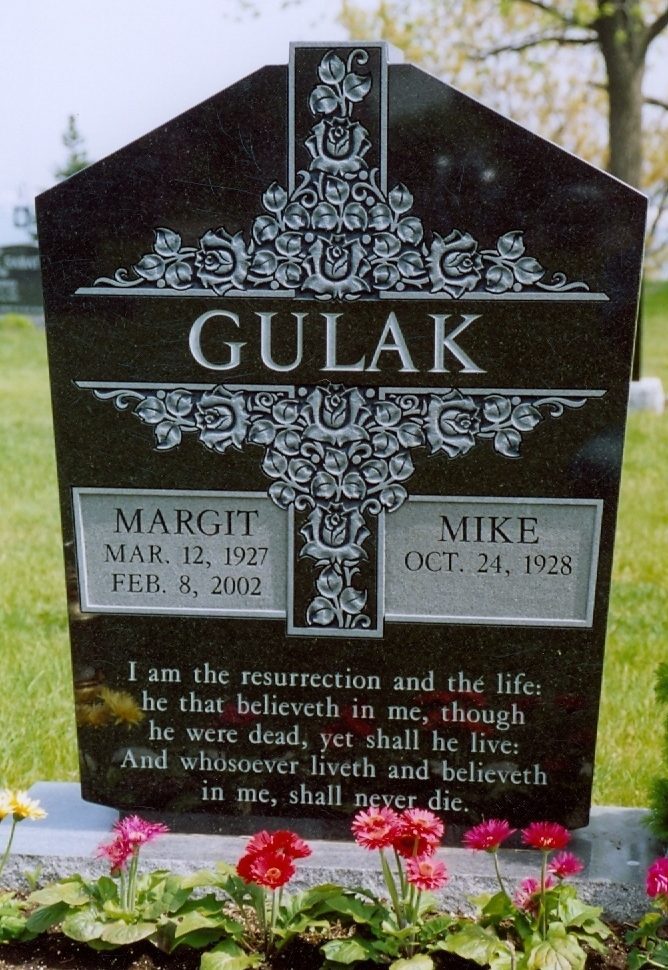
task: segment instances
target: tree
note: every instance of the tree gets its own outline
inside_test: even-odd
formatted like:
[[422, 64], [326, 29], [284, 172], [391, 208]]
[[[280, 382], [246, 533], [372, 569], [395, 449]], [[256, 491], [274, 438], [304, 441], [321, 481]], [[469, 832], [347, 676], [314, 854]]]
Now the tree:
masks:
[[62, 137], [62, 142], [68, 152], [65, 162], [54, 171], [55, 176], [60, 182], [84, 169], [90, 164], [86, 151], [84, 139], [78, 128], [75, 116], [71, 114], [68, 118], [67, 126]]
[[656, 266], [668, 253], [668, 228], [665, 224], [668, 204], [668, 103], [644, 98], [643, 89], [650, 53], [667, 44], [668, 4], [665, 0], [396, 0], [379, 0], [370, 8], [361, 6], [354, 0], [342, 0], [341, 18], [352, 37], [381, 36], [403, 49], [411, 60], [594, 163], [605, 166], [611, 174], [646, 191], [650, 199], [648, 249]]

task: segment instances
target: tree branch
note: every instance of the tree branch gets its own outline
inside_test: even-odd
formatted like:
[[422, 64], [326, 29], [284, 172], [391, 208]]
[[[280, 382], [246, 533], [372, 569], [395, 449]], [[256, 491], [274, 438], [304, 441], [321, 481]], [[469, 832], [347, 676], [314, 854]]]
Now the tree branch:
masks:
[[510, 52], [516, 53], [542, 45], [554, 44], [558, 46], [581, 45], [588, 45], [596, 43], [596, 36], [586, 37], [570, 37], [560, 34], [541, 34], [535, 35], [515, 44], [505, 44], [476, 53], [472, 50], [472, 56], [477, 60], [484, 60], [488, 57]]
[[668, 111], [668, 102], [659, 100], [659, 99], [651, 97], [644, 97], [644, 103], [651, 106], [656, 106]]
[[582, 27], [586, 28], [590, 26], [589, 24], [581, 24], [575, 19], [568, 16], [545, 0], [518, 0], [519, 3], [538, 9], [559, 20], [564, 26], [571, 27]]
[[668, 27], [668, 5], [658, 16], [654, 22], [648, 26], [645, 41], [645, 50], [647, 49], [654, 39]]

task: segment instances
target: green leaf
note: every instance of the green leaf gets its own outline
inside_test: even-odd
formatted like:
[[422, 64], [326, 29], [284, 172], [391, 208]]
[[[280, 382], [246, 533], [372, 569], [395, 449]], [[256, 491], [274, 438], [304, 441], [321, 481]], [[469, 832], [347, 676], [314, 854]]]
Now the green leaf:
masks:
[[123, 946], [135, 943], [150, 936], [156, 932], [156, 926], [154, 922], [148, 922], [126, 923], [121, 920], [104, 925], [101, 935], [102, 940], [113, 945]]
[[359, 961], [368, 960], [371, 956], [371, 950], [369, 946], [355, 939], [335, 939], [327, 942], [321, 949], [327, 958], [332, 961], [341, 964], [348, 965]]
[[58, 902], [50, 905], [40, 907], [29, 916], [26, 924], [29, 931], [38, 934], [43, 933], [52, 926], [60, 923], [69, 910], [68, 904], [62, 902]]
[[54, 883], [31, 894], [28, 899], [29, 902], [47, 906], [61, 902], [74, 906], [84, 905], [90, 902], [90, 895], [84, 888], [80, 876], [75, 878]]
[[498, 968], [511, 967], [511, 947], [499, 938], [491, 928], [484, 928], [478, 924], [472, 922], [459, 931], [452, 934], [438, 944], [436, 948], [450, 952], [477, 963], [482, 966], [493, 965]]
[[432, 958], [426, 954], [417, 954], [410, 958], [402, 958], [393, 962], [390, 966], [390, 970], [433, 970], [434, 966]]
[[210, 951], [201, 955], [200, 970], [244, 970], [258, 966], [263, 962], [260, 954], [248, 954], [232, 940], [225, 940]]
[[97, 909], [91, 905], [68, 915], [62, 922], [61, 929], [65, 935], [79, 942], [89, 943], [93, 940], [100, 938], [104, 929], [104, 923], [99, 920]]
[[533, 947], [528, 954], [527, 961], [528, 970], [584, 970], [586, 955], [584, 951], [573, 934], [567, 934], [562, 924], [553, 924], [549, 927], [547, 938]]

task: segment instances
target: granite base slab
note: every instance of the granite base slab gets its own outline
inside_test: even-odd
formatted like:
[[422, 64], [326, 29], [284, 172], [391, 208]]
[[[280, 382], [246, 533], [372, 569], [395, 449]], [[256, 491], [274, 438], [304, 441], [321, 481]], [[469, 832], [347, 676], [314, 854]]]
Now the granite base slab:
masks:
[[[24, 873], [38, 871], [40, 884], [77, 872], [93, 876], [108, 871], [105, 862], [94, 855], [98, 845], [107, 839], [118, 814], [115, 810], [82, 801], [78, 783], [41, 782], [31, 787], [30, 796], [38, 799], [48, 814], [45, 820], [35, 823], [27, 821], [17, 827], [12, 853], [3, 878], [7, 886], [20, 887], [24, 882]], [[662, 850], [646, 827], [647, 813], [644, 809], [594, 806], [589, 825], [575, 832], [570, 848], [586, 862], [584, 872], [575, 879], [583, 898], [603, 908], [608, 916], [620, 921], [637, 919], [649, 907], [644, 887], [646, 869]], [[249, 819], [247, 835], [172, 833], [143, 848], [142, 863], [149, 868], [167, 868], [180, 873], [211, 867], [219, 860], [235, 862], [242, 853], [249, 835], [263, 826], [264, 821]], [[298, 874], [292, 885], [299, 890], [325, 881], [351, 886], [361, 885], [383, 894], [383, 882], [376, 854], [359, 849], [352, 841], [327, 841], [308, 837], [314, 853], [300, 862]], [[455, 911], [465, 909], [467, 896], [496, 889], [489, 856], [461, 848], [446, 847], [439, 851], [450, 872], [449, 882], [439, 896], [444, 906]], [[537, 875], [538, 853], [524, 849], [507, 849], [500, 852], [501, 865], [511, 887], [529, 875]], [[297, 823], [298, 832], [307, 835]]]

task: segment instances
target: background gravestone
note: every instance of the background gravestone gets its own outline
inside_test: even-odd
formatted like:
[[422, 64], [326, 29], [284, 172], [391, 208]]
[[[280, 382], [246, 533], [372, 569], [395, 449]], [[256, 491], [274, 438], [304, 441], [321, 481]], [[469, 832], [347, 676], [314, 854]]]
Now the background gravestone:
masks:
[[377, 804], [428, 806], [458, 823], [502, 815], [517, 824], [545, 816], [575, 827], [587, 822], [645, 206], [637, 193], [410, 66], [387, 66], [382, 43], [363, 46], [293, 45], [289, 68], [267, 67], [38, 198], [38, 204], [84, 798], [121, 808], [224, 815], [304, 816], [346, 824], [351, 810]]
[[41, 317], [43, 312], [39, 251], [35, 245], [18, 244], [0, 247], [0, 313], [18, 313]]

